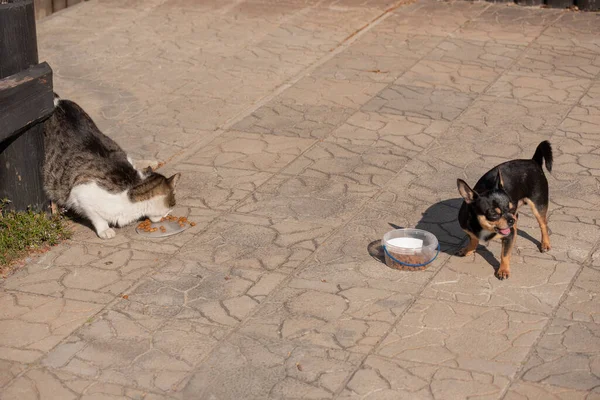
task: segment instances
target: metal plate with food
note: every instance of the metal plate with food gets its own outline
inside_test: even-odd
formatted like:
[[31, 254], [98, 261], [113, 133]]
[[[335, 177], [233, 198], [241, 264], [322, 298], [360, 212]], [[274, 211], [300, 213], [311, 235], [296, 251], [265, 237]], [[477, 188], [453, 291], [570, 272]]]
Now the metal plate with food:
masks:
[[183, 232], [192, 226], [196, 226], [194, 222], [189, 222], [186, 217], [181, 217], [170, 216], [163, 218], [160, 222], [152, 223], [148, 218], [137, 225], [136, 232], [142, 236], [153, 238], [160, 238], [175, 235]]

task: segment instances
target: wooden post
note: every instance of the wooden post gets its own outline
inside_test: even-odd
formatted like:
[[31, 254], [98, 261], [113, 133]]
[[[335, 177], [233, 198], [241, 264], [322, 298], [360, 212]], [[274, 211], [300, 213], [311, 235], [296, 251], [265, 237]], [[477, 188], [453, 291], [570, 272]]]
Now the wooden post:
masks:
[[546, 5], [551, 8], [568, 8], [573, 6], [574, 4], [574, 0], [546, 0]]
[[36, 20], [39, 20], [43, 18], [52, 14], [52, 0], [34, 0], [34, 4]]
[[53, 0], [53, 12], [56, 12], [61, 10], [67, 7], [67, 0]]
[[600, 0], [576, 0], [576, 4], [580, 10], [589, 11], [600, 11]]
[[[41, 71], [38, 62], [35, 17], [33, 0], [5, 0], [0, 3], [0, 198], [9, 198], [13, 209], [24, 210], [30, 207], [36, 210], [46, 210], [49, 203], [43, 191], [42, 168], [44, 155], [43, 140], [43, 124], [38, 122], [51, 113], [53, 101], [51, 71], [45, 63]], [[31, 101], [36, 98], [40, 101], [35, 104]], [[37, 77], [30, 74], [37, 73]]]

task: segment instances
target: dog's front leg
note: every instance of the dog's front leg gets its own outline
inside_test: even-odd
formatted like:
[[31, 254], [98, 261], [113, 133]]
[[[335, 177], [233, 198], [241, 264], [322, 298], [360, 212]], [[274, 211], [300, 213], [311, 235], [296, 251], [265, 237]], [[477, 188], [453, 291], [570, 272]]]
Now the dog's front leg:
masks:
[[517, 228], [516, 223], [511, 229], [511, 233], [507, 236], [502, 238], [502, 248], [501, 261], [500, 266], [497, 272], [497, 277], [502, 280], [510, 277], [510, 264], [511, 256], [517, 234]]
[[479, 243], [479, 240], [477, 236], [476, 236], [472, 233], [466, 230], [465, 231], [469, 237], [469, 242], [464, 248], [460, 249], [457, 253], [457, 255], [463, 257], [472, 255], [476, 250]]

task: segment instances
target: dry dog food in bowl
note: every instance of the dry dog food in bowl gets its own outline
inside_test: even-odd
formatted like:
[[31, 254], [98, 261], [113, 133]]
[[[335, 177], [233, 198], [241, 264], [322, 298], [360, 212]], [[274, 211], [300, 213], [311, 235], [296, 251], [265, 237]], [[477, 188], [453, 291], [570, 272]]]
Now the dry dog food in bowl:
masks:
[[401, 270], [408, 270], [412, 271], [419, 270], [424, 270], [437, 256], [439, 252], [439, 244], [437, 238], [429, 232], [418, 229], [407, 228], [403, 229], [397, 229], [389, 232], [384, 235], [382, 243], [386, 263], [389, 267]]

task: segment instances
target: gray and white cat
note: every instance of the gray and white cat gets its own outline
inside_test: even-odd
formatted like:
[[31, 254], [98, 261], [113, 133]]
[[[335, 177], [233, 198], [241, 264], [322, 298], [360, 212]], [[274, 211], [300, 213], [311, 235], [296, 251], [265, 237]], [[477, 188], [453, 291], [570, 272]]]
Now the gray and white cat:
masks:
[[102, 133], [84, 110], [74, 102], [62, 99], [55, 95], [55, 110], [49, 119], [45, 121], [44, 130], [45, 159], [43, 168], [44, 188], [50, 200], [61, 206], [72, 210], [89, 219], [94, 227], [98, 236], [105, 239], [113, 238], [117, 234], [109, 226], [123, 226], [136, 221], [142, 217], [148, 217], [155, 223], [170, 213], [175, 205], [175, 188], [180, 177], [179, 173], [168, 178], [147, 168], [144, 172], [137, 170], [128, 156], [112, 139]]

